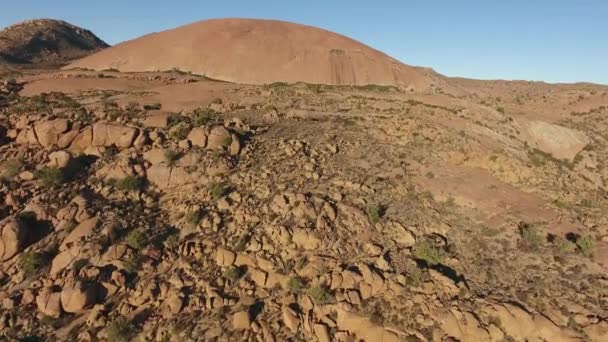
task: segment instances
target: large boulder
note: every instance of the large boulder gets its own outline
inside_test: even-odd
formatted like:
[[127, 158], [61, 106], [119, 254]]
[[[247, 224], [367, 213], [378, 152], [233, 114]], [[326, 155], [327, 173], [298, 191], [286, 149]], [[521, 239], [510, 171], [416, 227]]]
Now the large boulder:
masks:
[[139, 129], [118, 124], [103, 122], [98, 122], [93, 125], [92, 140], [92, 145], [98, 147], [105, 147], [115, 145], [119, 148], [126, 148], [131, 147], [135, 139], [139, 133]]
[[377, 325], [371, 321], [369, 317], [359, 315], [355, 313], [352, 313], [341, 308], [337, 309], [337, 323], [338, 329], [347, 331], [355, 335], [359, 339], [367, 341], [390, 342], [394, 341], [396, 342], [401, 340], [396, 334], [391, 331], [384, 329], [384, 327]]
[[68, 249], [69, 245], [89, 236], [93, 234], [99, 223], [99, 217], [95, 217], [81, 223], [73, 229], [70, 233], [64, 240], [60, 246], [59, 250], [64, 251]]
[[70, 313], [77, 313], [82, 311], [95, 303], [97, 295], [97, 287], [88, 285], [78, 280], [76, 283], [64, 287], [60, 293], [61, 304], [64, 311]]
[[157, 128], [166, 128], [169, 124], [170, 119], [172, 114], [169, 112], [158, 110], [153, 110], [148, 112], [143, 124], [144, 127]]
[[49, 147], [57, 145], [61, 135], [69, 130], [69, 123], [67, 119], [55, 119], [51, 120], [39, 122], [34, 125], [34, 130], [37, 137], [39, 143], [44, 147]]
[[229, 147], [232, 142], [232, 138], [230, 132], [221, 126], [214, 126], [211, 130], [208, 136], [207, 143], [207, 148], [212, 149], [218, 149], [226, 147]]
[[91, 126], [87, 126], [75, 136], [70, 145], [70, 149], [75, 151], [80, 152], [84, 151], [91, 146], [92, 142], [93, 130]]
[[0, 238], [0, 260], [5, 261], [11, 258], [23, 250], [27, 239], [27, 231], [25, 226], [17, 219], [13, 217], [8, 217], [0, 222], [1, 237]]
[[70, 162], [72, 158], [71, 154], [67, 151], [59, 150], [60, 151], [56, 151], [49, 154], [49, 162], [46, 164], [50, 167], [54, 167], [61, 168], [67, 167]]
[[204, 147], [206, 147], [207, 143], [207, 133], [205, 128], [203, 127], [194, 127], [189, 133], [187, 137], [187, 139], [191, 142], [193, 146]]
[[62, 312], [60, 294], [60, 292], [54, 292], [52, 288], [47, 287], [41, 290], [36, 298], [36, 303], [39, 311], [43, 314], [50, 317], [55, 318], [59, 318]]

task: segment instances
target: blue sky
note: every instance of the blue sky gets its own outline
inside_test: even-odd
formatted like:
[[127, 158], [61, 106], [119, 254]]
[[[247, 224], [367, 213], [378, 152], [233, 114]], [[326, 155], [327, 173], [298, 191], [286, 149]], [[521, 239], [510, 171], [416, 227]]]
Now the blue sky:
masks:
[[608, 84], [608, 0], [392, 0], [378, 1], [338, 0], [277, 1], [232, 0], [200, 1], [121, 0], [86, 1], [82, 0], [19, 0], [4, 4], [0, 13], [0, 27], [26, 19], [46, 17], [62, 19], [91, 30], [111, 44], [203, 19], [222, 17], [245, 17], [278, 19], [317, 26], [352, 37], [386, 53], [408, 64], [432, 67], [444, 75], [486, 79], [519, 79], [558, 82], [587, 81]]

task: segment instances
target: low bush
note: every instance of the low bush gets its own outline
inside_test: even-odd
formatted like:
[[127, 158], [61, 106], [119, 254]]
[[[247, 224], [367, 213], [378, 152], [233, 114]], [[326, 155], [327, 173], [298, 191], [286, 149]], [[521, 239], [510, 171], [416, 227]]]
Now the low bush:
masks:
[[426, 240], [421, 241], [416, 243], [414, 247], [414, 256], [418, 259], [424, 261], [427, 265], [432, 266], [443, 263], [447, 256], [446, 252], [441, 248]]
[[61, 185], [64, 181], [64, 175], [62, 170], [58, 168], [54, 167], [45, 167], [41, 169], [36, 171], [35, 171], [34, 175], [41, 183], [43, 187], [49, 187]]

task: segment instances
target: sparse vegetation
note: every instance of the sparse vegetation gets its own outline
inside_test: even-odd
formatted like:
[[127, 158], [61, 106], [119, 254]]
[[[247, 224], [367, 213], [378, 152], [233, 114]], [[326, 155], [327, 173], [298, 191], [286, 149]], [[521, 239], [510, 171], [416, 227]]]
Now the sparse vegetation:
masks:
[[215, 113], [214, 111], [208, 108], [198, 108], [194, 113], [194, 125], [197, 127], [204, 126], [211, 122], [213, 120]]
[[212, 183], [209, 189], [211, 194], [212, 198], [216, 200], [226, 195], [227, 195], [230, 190], [230, 187], [226, 184], [228, 183], [221, 182], [217, 183]]
[[140, 178], [135, 176], [127, 176], [123, 178], [114, 182], [114, 185], [116, 189], [123, 191], [133, 191], [138, 190], [141, 188], [142, 182]]
[[2, 179], [11, 179], [18, 175], [21, 171], [23, 167], [23, 163], [18, 159], [14, 159], [3, 162], [1, 165], [0, 172], [1, 170], [0, 177]]
[[197, 226], [199, 223], [201, 219], [201, 214], [200, 210], [194, 210], [187, 212], [185, 216], [185, 222], [192, 226]]
[[537, 249], [543, 245], [545, 239], [543, 237], [536, 226], [528, 223], [523, 222], [519, 224], [520, 234], [522, 238], [524, 243], [529, 247], [533, 249]]
[[423, 240], [416, 243], [414, 247], [414, 256], [418, 259], [424, 261], [427, 265], [432, 266], [443, 263], [447, 255], [445, 251], [431, 242], [427, 240]]
[[374, 224], [380, 221], [380, 220], [383, 215], [383, 209], [381, 206], [377, 205], [369, 205], [366, 211], [368, 216], [368, 218], [372, 224]]
[[588, 235], [586, 235], [579, 237], [576, 241], [576, 245], [581, 253], [582, 254], [587, 257], [591, 257], [595, 255], [595, 251], [596, 247], [595, 241], [592, 236]]
[[301, 278], [294, 276], [293, 276], [289, 278], [287, 285], [291, 293], [297, 294], [301, 293], [304, 289], [305, 288], [305, 284], [301, 279]]
[[114, 342], [129, 342], [134, 332], [134, 328], [131, 322], [125, 318], [120, 317], [108, 323], [106, 329], [108, 340]]
[[186, 138], [190, 132], [191, 128], [189, 124], [185, 122], [179, 122], [179, 123], [172, 127], [169, 131], [169, 136], [175, 141], [180, 141]]
[[34, 173], [35, 178], [39, 180], [42, 186], [47, 187], [57, 186], [61, 185], [64, 181], [64, 175], [62, 170], [58, 168], [54, 167], [45, 167], [39, 170]]
[[564, 254], [568, 254], [574, 252], [576, 249], [576, 245], [567, 239], [561, 236], [556, 236], [553, 241], [554, 246], [555, 246], [560, 253]]
[[137, 229], [132, 231], [127, 235], [126, 240], [127, 244], [131, 247], [137, 250], [141, 249], [146, 246], [147, 241], [147, 237], [141, 230]]
[[137, 253], [133, 253], [135, 254], [132, 254], [128, 257], [126, 259], [123, 263], [123, 268], [124, 266], [125, 271], [131, 274], [138, 272], [141, 262], [141, 258], [139, 254]]
[[19, 265], [22, 270], [27, 277], [31, 277], [44, 267], [48, 262], [48, 258], [45, 254], [37, 252], [28, 251], [23, 254], [19, 260]]
[[322, 285], [317, 284], [312, 287], [308, 290], [308, 293], [314, 301], [317, 304], [321, 305], [326, 304], [330, 302], [332, 298], [328, 288]]
[[224, 277], [228, 279], [233, 283], [235, 283], [239, 280], [246, 274], [246, 270], [242, 267], [239, 267], [231, 266], [226, 269], [224, 273]]

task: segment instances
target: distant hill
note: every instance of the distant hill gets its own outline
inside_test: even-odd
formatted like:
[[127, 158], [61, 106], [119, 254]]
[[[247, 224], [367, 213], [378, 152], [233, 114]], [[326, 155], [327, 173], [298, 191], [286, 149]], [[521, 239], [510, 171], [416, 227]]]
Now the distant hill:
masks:
[[90, 31], [59, 20], [43, 19], [25, 21], [5, 28], [0, 31], [0, 63], [24, 66], [39, 67], [46, 67], [66, 64], [72, 60], [86, 56], [109, 46]]
[[432, 86], [441, 87], [444, 79], [430, 69], [409, 66], [379, 51], [347, 37], [315, 27], [273, 20], [245, 19], [214, 19], [194, 23], [174, 29], [148, 35], [122, 43], [73, 63], [68, 67], [81, 67], [98, 70], [113, 68], [126, 72], [159, 71], [179, 69], [221, 80], [247, 84], [266, 84], [276, 82], [302, 82], [335, 85], [366, 85], [371, 84], [397, 86], [415, 89], [427, 89]]

